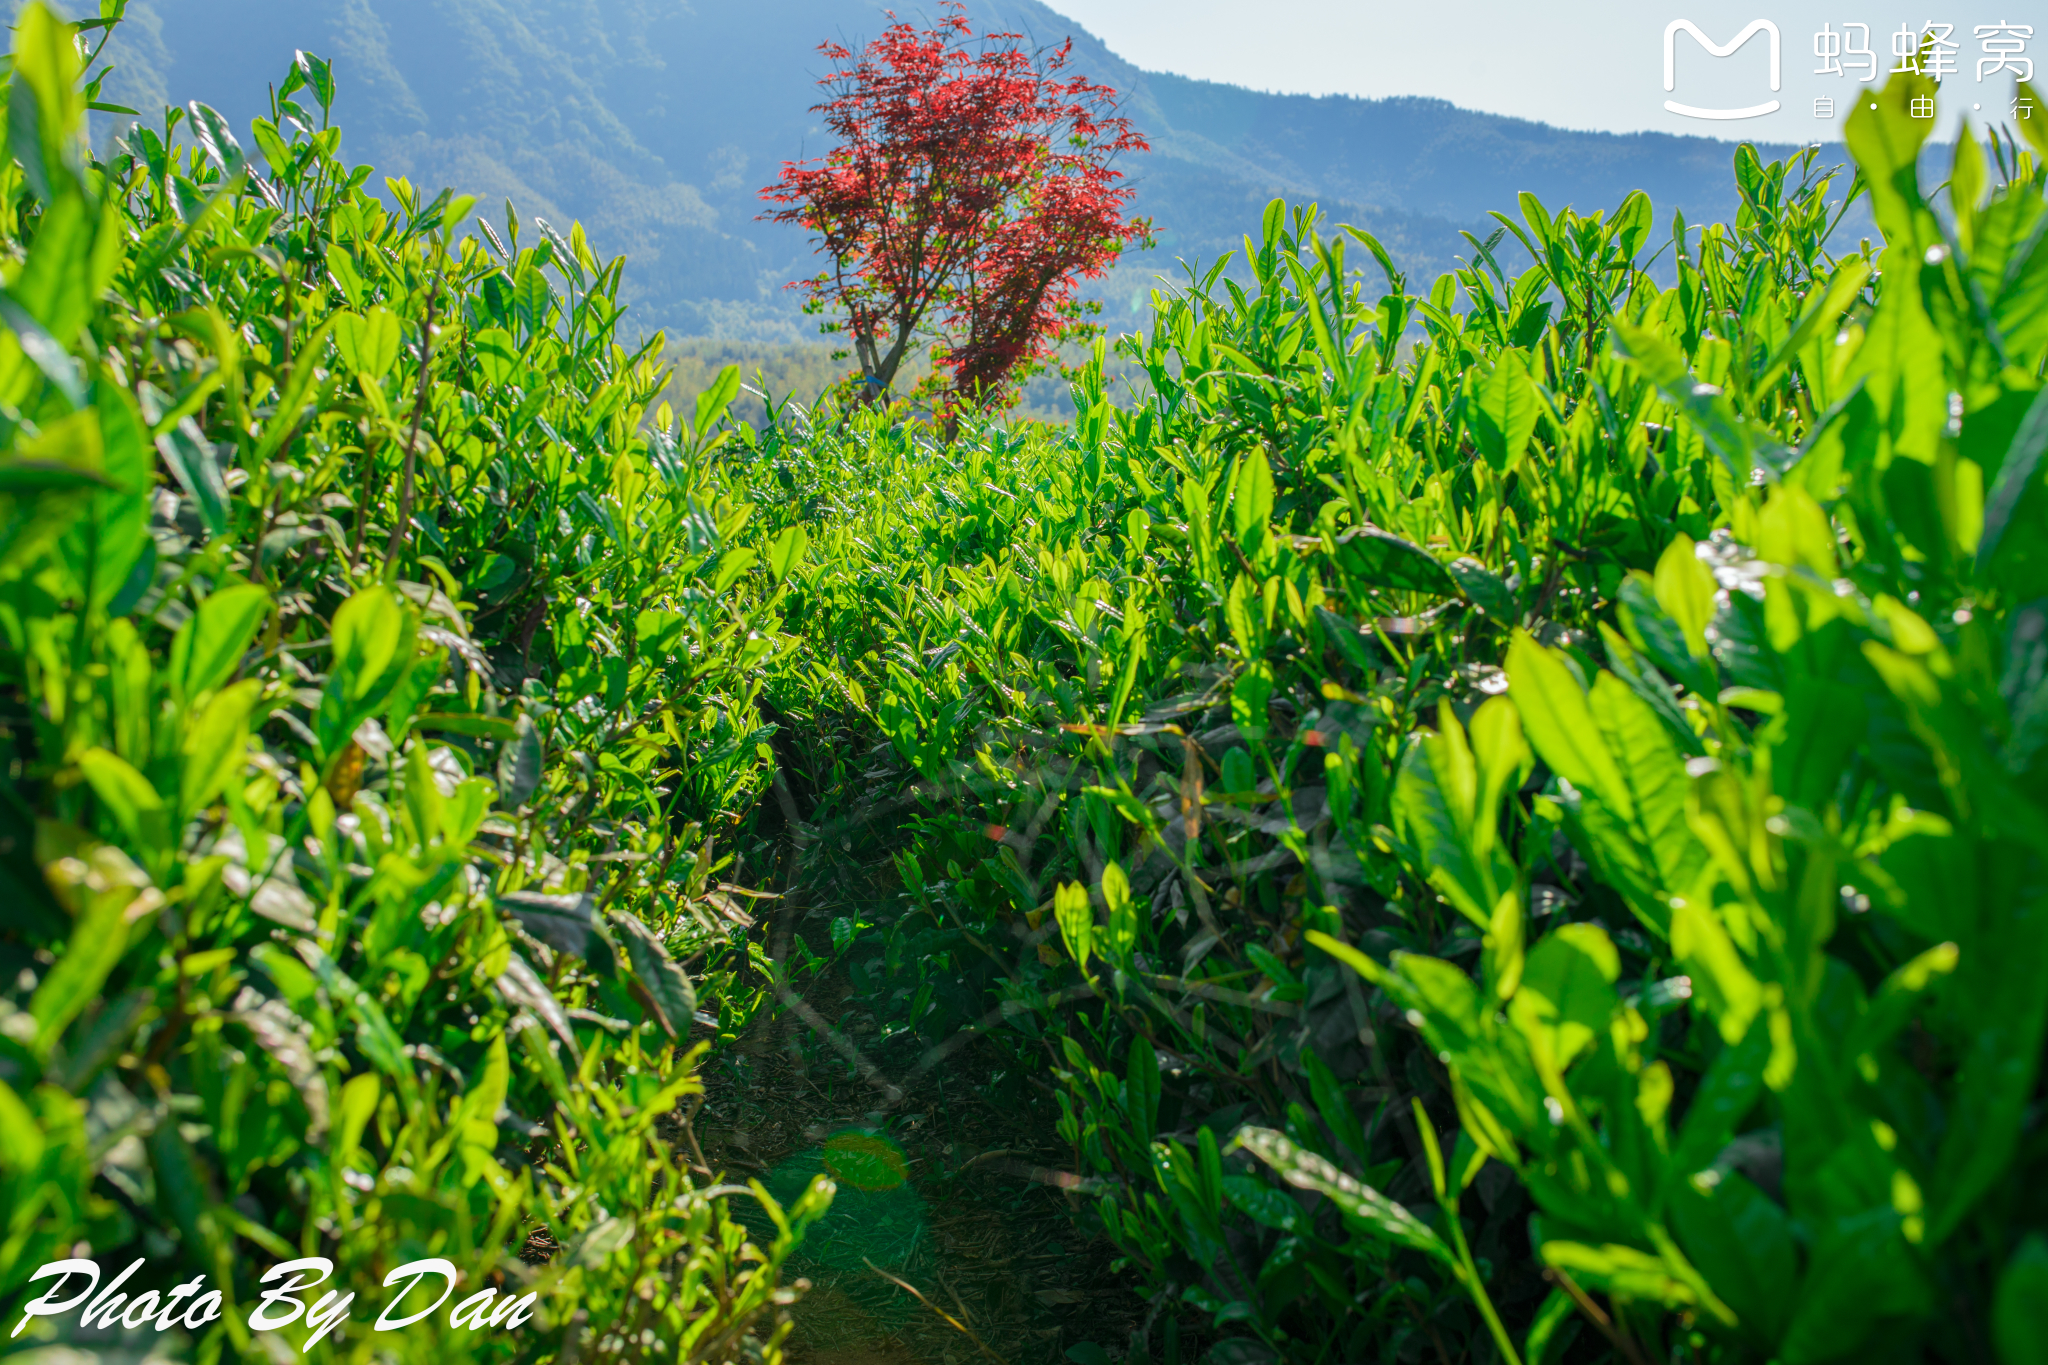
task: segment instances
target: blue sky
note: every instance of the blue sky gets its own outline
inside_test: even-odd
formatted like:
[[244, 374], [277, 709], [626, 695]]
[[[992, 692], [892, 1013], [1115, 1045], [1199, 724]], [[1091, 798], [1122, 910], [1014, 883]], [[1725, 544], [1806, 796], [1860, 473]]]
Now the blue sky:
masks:
[[[1786, 141], [1835, 138], [1860, 82], [1852, 72], [1820, 74], [1818, 68], [1840, 63], [1815, 54], [1816, 36], [1833, 31], [1819, 46], [1865, 47], [1864, 35], [1847, 26], [1866, 25], [1880, 85], [1894, 64], [1892, 37], [1904, 23], [1916, 30], [1929, 21], [1950, 25], [1957, 73], [1944, 80], [1940, 116], [1945, 137], [1958, 117], [2011, 119], [2011, 69], [1977, 79], [1977, 64], [1987, 59], [1977, 27], [2032, 24], [2037, 33], [2014, 60], [2048, 60], [2048, 10], [2036, 0], [1915, 0], [1911, 5], [1850, 0], [1672, 3], [1663, 0], [1588, 0], [1547, 4], [1516, 0], [1468, 0], [1454, 4], [1374, 0], [1048, 0], [1140, 67], [1290, 93], [1435, 96], [1468, 107], [1582, 129], [1663, 131]], [[1714, 58], [1682, 30], [1676, 41], [1674, 89], [1664, 89], [1663, 36], [1669, 22], [1688, 19], [1713, 41], [1725, 45], [1754, 20], [1769, 19], [1781, 32], [1781, 89], [1768, 87], [1768, 34], [1761, 32], [1727, 58]], [[1777, 112], [1741, 120], [1705, 120], [1666, 111], [1666, 100], [1697, 109], [1751, 108], [1776, 100]], [[1816, 117], [1815, 100], [1832, 100], [1834, 118]], [[1990, 41], [2010, 45], [2014, 35], [1992, 33]]]

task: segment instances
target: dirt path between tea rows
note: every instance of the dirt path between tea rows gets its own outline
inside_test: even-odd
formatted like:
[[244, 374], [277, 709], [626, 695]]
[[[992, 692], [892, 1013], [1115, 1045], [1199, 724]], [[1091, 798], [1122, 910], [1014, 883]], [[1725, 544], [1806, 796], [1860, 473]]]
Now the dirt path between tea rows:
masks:
[[[736, 1179], [759, 1178], [777, 1200], [792, 1200], [823, 1170], [839, 1188], [831, 1210], [806, 1236], [784, 1276], [812, 1284], [795, 1309], [789, 1352], [793, 1365], [963, 1365], [970, 1361], [1055, 1365], [1074, 1346], [1091, 1341], [1118, 1358], [1147, 1311], [1126, 1276], [1110, 1271], [1114, 1248], [1079, 1234], [1060, 1184], [1072, 1157], [1047, 1120], [996, 1089], [988, 1052], [970, 1045], [919, 1075], [874, 1059], [905, 1056], [904, 1043], [881, 1047], [843, 972], [833, 969], [793, 987], [798, 1004], [767, 1010], [746, 1036], [706, 1060], [707, 1099], [694, 1125], [710, 1165]], [[829, 923], [844, 906], [803, 908], [801, 891], [768, 914], [780, 960], [788, 963], [794, 937], [821, 955], [829, 951]], [[888, 888], [852, 884], [843, 868], [834, 877], [841, 897]], [[733, 1200], [736, 1214], [773, 1231], [748, 1200]]]

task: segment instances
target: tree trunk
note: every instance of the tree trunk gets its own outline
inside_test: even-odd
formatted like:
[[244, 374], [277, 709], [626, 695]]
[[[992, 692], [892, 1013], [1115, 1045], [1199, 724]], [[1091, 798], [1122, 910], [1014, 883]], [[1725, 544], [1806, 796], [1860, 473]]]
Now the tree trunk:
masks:
[[878, 358], [872, 337], [862, 337], [858, 344], [866, 390], [862, 397], [866, 403], [880, 403], [888, 393], [907, 351], [913, 329], [911, 325], [899, 323], [896, 340], [887, 353]]

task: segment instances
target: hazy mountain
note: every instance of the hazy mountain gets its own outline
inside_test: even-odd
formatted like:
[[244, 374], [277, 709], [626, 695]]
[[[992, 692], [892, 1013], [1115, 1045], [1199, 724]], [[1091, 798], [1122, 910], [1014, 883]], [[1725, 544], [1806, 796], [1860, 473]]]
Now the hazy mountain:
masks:
[[[110, 52], [119, 65], [108, 95], [145, 111], [200, 98], [245, 129], [300, 47], [335, 61], [345, 155], [433, 190], [445, 184], [478, 195], [496, 218], [509, 198], [524, 216], [582, 221], [600, 252], [629, 254], [628, 286], [640, 324], [688, 334], [795, 340], [815, 333], [779, 285], [810, 268], [811, 250], [800, 232], [759, 222], [759, 192], [785, 160], [826, 150], [813, 105], [824, 39], [858, 43], [883, 27], [882, 7], [859, 0], [764, 0], [756, 4], [631, 0], [136, 0]], [[1141, 308], [1152, 276], [1182, 257], [1208, 260], [1235, 246], [1273, 195], [1320, 202], [1336, 219], [1371, 228], [1424, 280], [1467, 249], [1456, 233], [1530, 189], [1551, 206], [1612, 207], [1633, 187], [1650, 191], [1663, 221], [1676, 206], [1694, 223], [1732, 213], [1731, 144], [1704, 138], [1574, 132], [1465, 110], [1434, 100], [1283, 96], [1138, 70], [1036, 0], [974, 0], [976, 28], [1014, 28], [1045, 44], [1073, 38], [1076, 70], [1118, 88], [1154, 150], [1126, 164], [1161, 244], [1097, 290], [1115, 316]]]

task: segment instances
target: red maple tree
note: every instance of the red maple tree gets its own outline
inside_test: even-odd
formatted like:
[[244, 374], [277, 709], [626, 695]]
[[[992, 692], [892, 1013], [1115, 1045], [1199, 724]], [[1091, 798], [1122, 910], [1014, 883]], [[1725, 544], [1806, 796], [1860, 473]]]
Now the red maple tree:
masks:
[[848, 337], [871, 399], [887, 392], [915, 337], [932, 335], [949, 402], [999, 407], [1021, 379], [1049, 361], [1058, 342], [1083, 329], [1078, 280], [1099, 277], [1130, 240], [1145, 238], [1149, 224], [1122, 216], [1132, 192], [1112, 164], [1119, 154], [1149, 147], [1119, 112], [1114, 89], [1065, 73], [1073, 44], [1027, 52], [1016, 33], [974, 35], [961, 4], [951, 3], [932, 30], [896, 22], [857, 54], [835, 42], [818, 49], [837, 65], [820, 83], [832, 97], [815, 107], [839, 142], [824, 158], [785, 162], [781, 178], [761, 195], [783, 207], [763, 217], [809, 228], [830, 264], [816, 277], [794, 282], [815, 308], [842, 316], [824, 329]]

